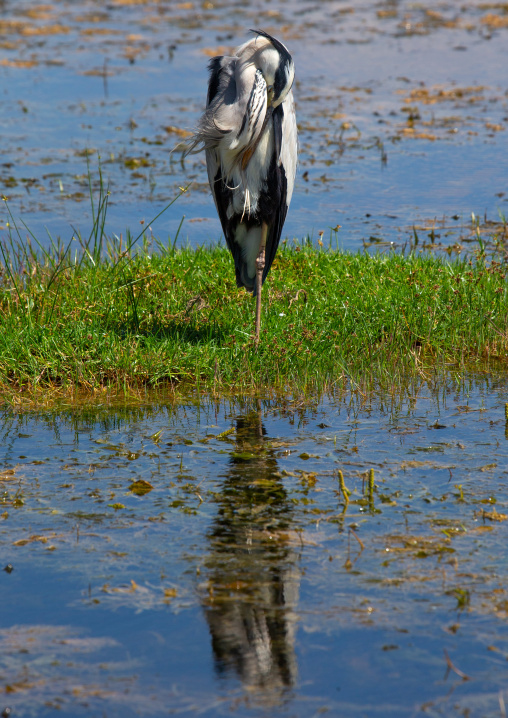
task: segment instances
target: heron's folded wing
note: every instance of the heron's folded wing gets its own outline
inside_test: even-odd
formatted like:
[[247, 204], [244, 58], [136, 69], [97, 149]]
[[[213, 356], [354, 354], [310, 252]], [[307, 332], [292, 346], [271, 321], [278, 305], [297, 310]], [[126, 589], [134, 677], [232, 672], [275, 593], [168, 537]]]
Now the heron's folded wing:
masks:
[[273, 199], [275, 203], [273, 217], [267, 238], [265, 268], [263, 274], [264, 281], [275, 258], [287, 212], [293, 191], [296, 170], [297, 156], [297, 132], [292, 93], [289, 93], [284, 102], [273, 111], [274, 157], [269, 170], [268, 186], [278, 188]]
[[214, 149], [206, 150], [206, 159], [209, 182], [227, 245], [233, 256], [235, 263], [235, 267], [239, 267], [242, 259], [241, 248], [239, 244], [235, 241], [234, 232], [238, 221], [230, 222], [231, 218], [228, 214], [228, 208], [232, 214], [233, 200], [233, 190], [229, 187], [227, 182], [224, 178], [220, 160], [218, 150]]

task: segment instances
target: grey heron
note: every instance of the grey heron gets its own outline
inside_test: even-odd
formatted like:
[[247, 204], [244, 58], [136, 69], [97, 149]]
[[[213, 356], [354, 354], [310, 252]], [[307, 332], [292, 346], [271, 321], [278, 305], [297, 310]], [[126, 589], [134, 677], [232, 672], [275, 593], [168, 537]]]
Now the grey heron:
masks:
[[213, 57], [209, 64], [209, 78], [206, 108], [185, 151], [185, 155], [205, 149], [208, 178], [227, 245], [234, 258], [237, 287], [244, 287], [256, 297], [256, 318], [255, 343], [259, 343], [261, 312], [261, 289], [274, 259], [293, 191], [297, 161], [297, 130], [292, 89], [295, 71], [292, 57], [282, 43], [262, 30], [253, 30], [256, 36], [238, 47], [232, 56]]

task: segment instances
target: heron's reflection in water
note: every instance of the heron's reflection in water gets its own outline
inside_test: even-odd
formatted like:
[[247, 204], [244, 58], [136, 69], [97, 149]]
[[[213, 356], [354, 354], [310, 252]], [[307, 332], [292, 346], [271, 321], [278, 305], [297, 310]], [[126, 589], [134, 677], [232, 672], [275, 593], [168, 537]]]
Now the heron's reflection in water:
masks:
[[231, 455], [230, 464], [218, 497], [219, 511], [209, 534], [211, 549], [206, 564], [208, 592], [204, 601], [206, 615], [211, 633], [216, 669], [222, 675], [235, 672], [246, 686], [254, 690], [254, 696], [263, 702], [278, 702], [296, 679], [296, 661], [294, 653], [295, 631], [295, 609], [297, 603], [300, 577], [297, 534], [292, 527], [292, 508], [277, 469], [276, 450], [270, 447], [259, 410], [236, 419], [236, 438]]

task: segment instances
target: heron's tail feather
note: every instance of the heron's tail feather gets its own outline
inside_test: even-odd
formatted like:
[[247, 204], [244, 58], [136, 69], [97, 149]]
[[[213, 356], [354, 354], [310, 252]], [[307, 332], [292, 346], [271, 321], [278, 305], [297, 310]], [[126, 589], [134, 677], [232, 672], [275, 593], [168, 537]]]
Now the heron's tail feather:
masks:
[[256, 295], [255, 278], [250, 277], [247, 272], [247, 266], [245, 262], [242, 262], [239, 268], [237, 263], [235, 263], [236, 283], [239, 288], [243, 287], [254, 296]]
[[[252, 276], [249, 272], [249, 266], [247, 261], [237, 254], [234, 258], [235, 264], [236, 283], [238, 288], [243, 287], [255, 297], [257, 296], [256, 285], [256, 275]], [[265, 267], [262, 279], [262, 283], [263, 285], [269, 270], [269, 267]]]

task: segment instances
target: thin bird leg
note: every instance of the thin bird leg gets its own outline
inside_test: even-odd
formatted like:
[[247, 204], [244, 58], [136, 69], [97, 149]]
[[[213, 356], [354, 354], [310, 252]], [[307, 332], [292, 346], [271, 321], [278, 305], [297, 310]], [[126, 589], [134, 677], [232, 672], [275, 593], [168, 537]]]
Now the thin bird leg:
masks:
[[258, 346], [260, 337], [261, 313], [261, 303], [262, 281], [263, 272], [265, 267], [265, 252], [268, 229], [268, 225], [262, 222], [261, 231], [261, 238], [259, 252], [256, 261], [256, 318], [255, 341], [255, 345]]

